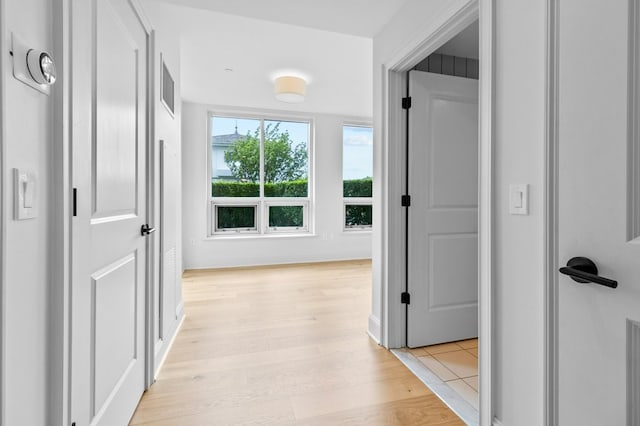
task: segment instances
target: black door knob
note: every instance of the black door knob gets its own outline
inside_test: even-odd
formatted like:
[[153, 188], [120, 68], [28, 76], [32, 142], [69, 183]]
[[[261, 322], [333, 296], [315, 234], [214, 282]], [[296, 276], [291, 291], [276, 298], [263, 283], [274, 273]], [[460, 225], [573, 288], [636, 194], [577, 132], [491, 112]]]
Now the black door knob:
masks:
[[141, 236], [146, 236], [156, 231], [156, 229], [152, 227], [148, 227], [150, 226], [147, 224], [145, 224], [141, 226], [141, 231], [140, 229]]
[[598, 276], [598, 269], [595, 263], [591, 260], [585, 257], [574, 257], [567, 262], [567, 266], [559, 269], [560, 273], [570, 276], [575, 281], [579, 283], [593, 283], [612, 288], [617, 288], [617, 281]]

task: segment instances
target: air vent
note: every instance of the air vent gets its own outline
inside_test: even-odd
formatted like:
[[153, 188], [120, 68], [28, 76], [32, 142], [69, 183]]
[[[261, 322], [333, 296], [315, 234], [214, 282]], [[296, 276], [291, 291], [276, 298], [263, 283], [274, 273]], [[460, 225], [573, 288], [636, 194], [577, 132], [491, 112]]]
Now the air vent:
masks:
[[640, 425], [640, 323], [635, 321], [627, 320], [627, 381], [627, 422], [628, 426], [633, 426]]

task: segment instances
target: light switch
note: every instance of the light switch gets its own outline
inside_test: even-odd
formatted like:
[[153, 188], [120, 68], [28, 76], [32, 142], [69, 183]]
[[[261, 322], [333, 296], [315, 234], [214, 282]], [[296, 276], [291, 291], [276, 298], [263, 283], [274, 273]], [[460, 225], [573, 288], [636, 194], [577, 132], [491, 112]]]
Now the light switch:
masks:
[[509, 210], [510, 214], [517, 215], [528, 215], [528, 190], [529, 184], [513, 184], [509, 186]]
[[27, 179], [22, 183], [24, 186], [24, 199], [23, 208], [34, 208], [35, 188], [35, 184], [32, 179], [30, 181], [27, 174]]
[[37, 179], [35, 173], [17, 169], [13, 169], [14, 179], [14, 214], [16, 220], [21, 220], [35, 218], [37, 214], [36, 201], [36, 189]]

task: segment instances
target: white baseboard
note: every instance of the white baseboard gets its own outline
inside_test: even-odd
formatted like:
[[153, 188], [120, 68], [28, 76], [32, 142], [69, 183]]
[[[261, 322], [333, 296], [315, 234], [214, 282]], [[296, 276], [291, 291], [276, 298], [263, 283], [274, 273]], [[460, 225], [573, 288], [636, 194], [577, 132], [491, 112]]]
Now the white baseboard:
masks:
[[183, 314], [176, 328], [170, 341], [165, 350], [161, 360], [154, 372], [154, 381], [156, 380], [159, 373], [162, 367], [165, 362], [177, 336], [179, 333], [184, 322], [185, 316]]
[[381, 331], [380, 320], [375, 315], [371, 314], [368, 319], [368, 334], [377, 344], [381, 344]]

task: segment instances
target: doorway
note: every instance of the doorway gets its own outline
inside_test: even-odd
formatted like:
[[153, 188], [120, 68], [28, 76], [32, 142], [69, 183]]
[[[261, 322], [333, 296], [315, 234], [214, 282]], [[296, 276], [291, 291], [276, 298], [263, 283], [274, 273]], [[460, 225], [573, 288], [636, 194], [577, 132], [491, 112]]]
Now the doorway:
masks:
[[[451, 391], [440, 396], [467, 422], [477, 422], [479, 405], [478, 384], [478, 96], [478, 71], [479, 67], [478, 34], [479, 27], [477, 19], [408, 72], [407, 100], [404, 104], [407, 113], [406, 176], [406, 193], [411, 197], [406, 210], [406, 304], [406, 346], [420, 368], [415, 372], [425, 377], [427, 383], [432, 384], [428, 377], [434, 376], [441, 388], [448, 386]], [[422, 367], [428, 369], [430, 374], [424, 374]]]
[[[386, 228], [381, 231], [388, 248], [383, 254], [382, 269], [387, 268], [383, 277], [381, 304], [381, 342], [390, 349], [406, 347], [407, 316], [405, 306], [401, 302], [401, 294], [406, 291], [405, 260], [408, 254], [403, 239], [407, 223], [404, 210], [398, 201], [404, 193], [406, 178], [404, 167], [404, 144], [396, 141], [406, 141], [406, 116], [400, 106], [400, 99], [406, 96], [407, 73], [428, 56], [475, 21], [479, 19], [479, 48], [480, 52], [479, 85], [479, 171], [478, 253], [479, 299], [479, 371], [482, 378], [479, 382], [479, 411], [475, 415], [482, 424], [491, 424], [493, 413], [491, 398], [492, 334], [492, 270], [491, 266], [492, 244], [491, 238], [492, 228], [492, 180], [491, 175], [492, 143], [493, 61], [492, 57], [493, 39], [493, 3], [489, 1], [470, 1], [438, 17], [438, 24], [425, 29], [412, 43], [398, 45], [396, 55], [383, 63], [383, 115], [385, 119], [383, 130], [382, 152], [388, 156], [382, 168], [388, 178], [383, 185], [383, 199], [388, 200], [388, 209], [383, 216]], [[401, 349], [393, 349], [398, 357], [405, 357], [408, 351]], [[410, 369], [418, 366], [410, 360], [406, 362]]]

